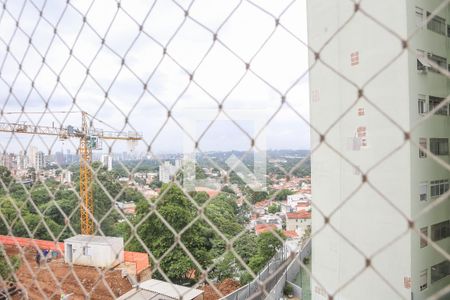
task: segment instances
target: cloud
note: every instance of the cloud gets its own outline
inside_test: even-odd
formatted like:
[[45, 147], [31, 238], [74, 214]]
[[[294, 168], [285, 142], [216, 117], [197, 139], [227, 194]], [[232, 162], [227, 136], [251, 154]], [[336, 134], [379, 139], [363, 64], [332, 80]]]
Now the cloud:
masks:
[[[225, 99], [223, 110], [231, 116], [238, 110], [247, 112], [250, 120], [252, 110], [263, 110], [267, 112], [266, 120], [279, 109], [282, 99], [280, 93], [286, 94], [286, 100], [301, 115], [308, 119], [309, 109], [307, 76], [298, 81], [308, 67], [308, 50], [299, 40], [306, 41], [306, 23], [305, 0], [298, 0], [288, 7], [290, 1], [253, 1], [267, 12], [246, 1], [195, 0], [190, 7], [190, 1], [153, 1], [135, 0], [123, 1], [119, 10], [116, 2], [73, 0], [67, 6], [65, 1], [50, 0], [46, 3], [13, 1], [7, 3], [7, 11], [0, 20], [0, 40], [8, 45], [17, 62], [6, 50], [6, 46], [1, 47], [0, 99], [4, 111], [19, 111], [23, 102], [27, 111], [44, 111], [46, 104], [51, 111], [85, 110], [105, 123], [93, 122], [98, 127], [107, 127], [104, 123], [126, 131], [136, 130], [142, 132], [147, 143], [153, 141], [154, 149], [165, 152], [182, 151], [183, 129], [172, 119], [156, 138], [168, 115], [168, 109], [180, 125], [188, 118], [194, 118], [208, 110], [214, 115], [218, 113], [218, 103]], [[290, 109], [283, 107], [267, 129], [267, 148], [304, 148], [309, 146], [309, 127]], [[247, 137], [233, 128], [232, 122], [221, 121], [200, 141], [206, 150], [240, 148]], [[43, 125], [64, 122], [63, 126], [80, 124], [79, 114], [62, 114], [54, 116], [45, 115], [39, 123]], [[118, 143], [113, 147], [119, 152], [127, 148], [125, 143]], [[275, 27], [275, 19], [270, 15], [280, 16], [282, 26]], [[26, 117], [10, 117], [13, 121], [30, 122]], [[11, 98], [10, 86], [19, 102]], [[9, 139], [7, 135], [1, 134], [0, 142]], [[29, 119], [38, 120], [42, 116], [30, 115]], [[185, 19], [185, 10], [189, 7], [189, 18]], [[214, 41], [212, 32], [217, 32], [218, 40]], [[41, 8], [44, 19], [38, 15]], [[251, 70], [245, 69], [249, 61]], [[17, 20], [21, 30], [16, 30]]]

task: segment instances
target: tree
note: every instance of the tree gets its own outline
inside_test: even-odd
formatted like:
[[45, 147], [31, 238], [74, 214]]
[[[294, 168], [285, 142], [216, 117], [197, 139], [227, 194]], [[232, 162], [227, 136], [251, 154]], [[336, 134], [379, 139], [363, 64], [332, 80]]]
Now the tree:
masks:
[[280, 205], [276, 204], [273, 204], [268, 207], [268, 212], [271, 214], [275, 214], [276, 212], [280, 212], [281, 210], [281, 209]]
[[10, 184], [13, 180], [11, 173], [6, 167], [2, 166], [0, 166], [0, 190], [1, 192], [4, 188], [4, 187], [8, 188]]
[[249, 188], [246, 188], [246, 193], [249, 201], [253, 204], [260, 201], [264, 200], [268, 198], [268, 193], [265, 191], [254, 191]]
[[[181, 235], [180, 240], [196, 260], [204, 267], [210, 265], [211, 261], [210, 251], [213, 245], [214, 232], [205, 222], [200, 219], [192, 223], [196, 215], [197, 210], [185, 195], [181, 189], [174, 185], [163, 185], [161, 193], [164, 195], [158, 202], [155, 207], [146, 201], [139, 202], [137, 206], [137, 215], [133, 222], [138, 223], [142, 223], [138, 228], [137, 233], [153, 255], [157, 258], [164, 256], [160, 263], [161, 268], [168, 277], [175, 283], [181, 284], [190, 283], [192, 279], [190, 275], [193, 270], [196, 277], [200, 275], [195, 264], [179, 245], [173, 248], [172, 246], [176, 241], [175, 236], [171, 229], [178, 233], [184, 230]], [[128, 248], [132, 250], [144, 251], [142, 245], [134, 238]], [[157, 216], [154, 211], [155, 208], [163, 219]], [[154, 277], [161, 278], [161, 274], [156, 273]], [[170, 224], [170, 228], [166, 225]]]
[[156, 189], [161, 188], [163, 183], [157, 179], [156, 179], [152, 181], [149, 186], [151, 187], [149, 188]]
[[[0, 280], [4, 282], [7, 281], [14, 281], [14, 277], [13, 275], [15, 272], [19, 267], [20, 263], [20, 259], [16, 256], [8, 257], [8, 260], [6, 256], [7, 255], [3, 248], [1, 248], [0, 251]], [[9, 264], [8, 262], [9, 259]]]
[[195, 192], [193, 196], [193, 200], [200, 205], [204, 204], [205, 202], [209, 200], [209, 195], [205, 192]]
[[234, 190], [229, 187], [228, 185], [224, 185], [221, 190], [221, 192], [232, 194], [236, 194]]
[[282, 189], [284, 190], [280, 190], [277, 194], [276, 193], [275, 200], [280, 201], [284, 201], [286, 200], [288, 195], [292, 195], [293, 193], [292, 191], [287, 189]]

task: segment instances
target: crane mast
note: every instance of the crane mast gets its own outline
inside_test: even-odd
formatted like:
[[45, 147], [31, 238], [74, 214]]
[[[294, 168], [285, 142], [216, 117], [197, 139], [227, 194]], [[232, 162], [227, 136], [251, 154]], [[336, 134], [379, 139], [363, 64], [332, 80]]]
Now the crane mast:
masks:
[[81, 200], [80, 209], [80, 216], [81, 234], [90, 235], [94, 233], [94, 224], [93, 219], [94, 209], [92, 185], [93, 181], [91, 165], [92, 163], [92, 149], [89, 138], [89, 128], [86, 114], [84, 111], [82, 114], [82, 128], [81, 126], [82, 135], [80, 139], [79, 156], [80, 154], [80, 196]]
[[81, 234], [87, 235], [91, 235], [95, 233], [94, 214], [93, 181], [92, 166], [92, 149], [100, 149], [98, 139], [111, 140], [125, 140], [134, 143], [142, 139], [142, 135], [135, 132], [131, 132], [125, 133], [121, 131], [105, 131], [90, 127], [88, 120], [88, 114], [82, 111], [82, 120], [80, 130], [69, 125], [67, 128], [59, 127], [60, 128], [46, 126], [22, 124], [20, 123], [12, 123], [0, 122], [0, 132], [9, 132], [15, 134], [25, 134], [58, 136], [60, 139], [79, 138], [80, 142], [79, 150], [80, 176], [80, 218]]

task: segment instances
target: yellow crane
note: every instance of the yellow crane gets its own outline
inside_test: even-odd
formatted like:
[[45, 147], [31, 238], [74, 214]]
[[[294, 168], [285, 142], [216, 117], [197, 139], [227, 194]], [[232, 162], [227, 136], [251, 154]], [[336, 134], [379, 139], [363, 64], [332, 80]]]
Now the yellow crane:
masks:
[[92, 162], [92, 149], [101, 149], [101, 140], [125, 140], [134, 143], [142, 139], [142, 135], [135, 132], [107, 131], [89, 127], [88, 116], [87, 112], [81, 112], [82, 116], [81, 128], [76, 128], [72, 126], [62, 127], [55, 127], [35, 125], [30, 125], [19, 123], [10, 123], [0, 122], [0, 132], [7, 132], [17, 134], [47, 135], [52, 136], [57, 136], [63, 140], [71, 138], [79, 138], [80, 142], [79, 150], [80, 164], [80, 196], [81, 200], [80, 211], [81, 234], [90, 235], [94, 234], [94, 224], [93, 220], [94, 212], [94, 202], [92, 190], [93, 175], [91, 166]]

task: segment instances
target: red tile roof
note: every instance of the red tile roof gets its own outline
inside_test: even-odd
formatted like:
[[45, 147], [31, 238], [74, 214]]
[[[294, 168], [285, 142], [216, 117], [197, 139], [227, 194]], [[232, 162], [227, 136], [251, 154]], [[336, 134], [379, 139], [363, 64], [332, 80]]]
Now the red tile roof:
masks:
[[261, 208], [270, 206], [272, 202], [271, 200], [261, 200], [263, 201], [256, 202], [254, 205], [255, 208]]
[[283, 232], [285, 237], [290, 238], [297, 238], [298, 236], [297, 232], [293, 230], [288, 231], [286, 230], [284, 231]]
[[296, 212], [291, 213], [287, 213], [287, 218], [290, 219], [310, 219], [311, 217], [311, 213], [307, 211], [302, 211], [304, 210]]
[[277, 229], [276, 225], [272, 224], [257, 224], [255, 228], [255, 232], [257, 235], [266, 232], [270, 232], [271, 230], [273, 231]]
[[195, 187], [195, 191], [198, 192], [206, 192], [210, 198], [212, 198], [216, 196], [220, 193], [220, 191], [212, 189], [205, 187]]

